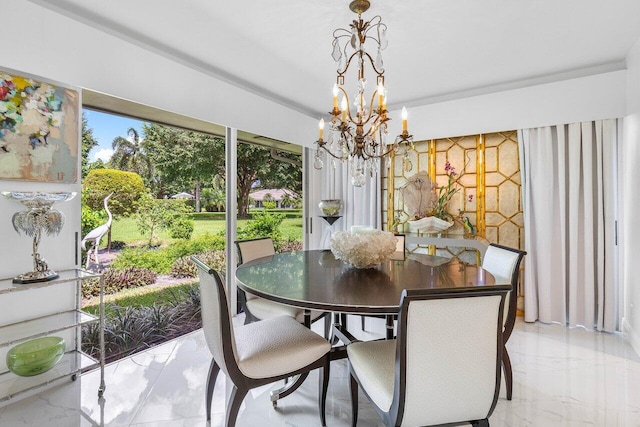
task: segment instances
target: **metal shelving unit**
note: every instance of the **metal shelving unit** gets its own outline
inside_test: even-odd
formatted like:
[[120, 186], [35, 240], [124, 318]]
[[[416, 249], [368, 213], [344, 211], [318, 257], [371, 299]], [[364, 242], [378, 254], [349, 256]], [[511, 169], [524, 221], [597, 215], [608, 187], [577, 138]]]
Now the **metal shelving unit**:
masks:
[[[101, 398], [105, 390], [104, 371], [104, 280], [102, 275], [81, 269], [59, 271], [59, 277], [51, 281], [26, 284], [14, 284], [11, 278], [0, 280], [0, 297], [15, 292], [31, 292], [37, 289], [75, 282], [76, 286], [76, 300], [74, 309], [50, 313], [9, 324], [0, 325], [0, 349], [13, 346], [32, 339], [74, 329], [75, 342], [68, 346], [63, 358], [50, 371], [31, 377], [20, 377], [7, 370], [0, 372], [0, 407], [5, 406], [15, 399], [29, 396], [70, 379], [74, 381], [81, 372], [100, 367], [101, 378], [98, 394]], [[90, 279], [98, 279], [100, 284], [100, 294], [99, 317], [81, 311], [82, 296], [81, 289], [82, 282]], [[100, 349], [99, 359], [95, 359], [81, 351], [81, 326], [93, 323], [99, 323]]]

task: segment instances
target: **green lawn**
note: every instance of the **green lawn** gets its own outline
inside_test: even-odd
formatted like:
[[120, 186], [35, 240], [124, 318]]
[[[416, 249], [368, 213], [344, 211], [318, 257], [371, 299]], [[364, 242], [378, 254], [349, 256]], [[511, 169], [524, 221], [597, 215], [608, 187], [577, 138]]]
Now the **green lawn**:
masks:
[[[122, 241], [129, 245], [133, 245], [146, 243], [145, 239], [138, 230], [136, 222], [133, 218], [122, 218], [113, 220], [112, 229], [112, 240], [117, 241]], [[199, 218], [194, 220], [195, 225], [194, 232], [192, 237], [196, 237], [207, 233], [211, 234], [215, 234], [225, 229], [225, 223], [224, 219], [201, 219]], [[302, 218], [285, 218], [280, 228], [283, 237], [292, 240], [302, 240]], [[166, 231], [161, 231], [158, 235], [161, 241], [168, 243], [173, 240]], [[238, 220], [238, 227], [244, 227], [248, 220]], [[106, 237], [102, 241], [102, 247], [106, 246]]]

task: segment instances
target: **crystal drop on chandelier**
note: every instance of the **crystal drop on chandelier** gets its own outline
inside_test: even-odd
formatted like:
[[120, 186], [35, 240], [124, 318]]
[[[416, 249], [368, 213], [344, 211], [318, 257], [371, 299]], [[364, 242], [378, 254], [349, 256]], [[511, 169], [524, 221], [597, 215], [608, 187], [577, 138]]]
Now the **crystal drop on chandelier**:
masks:
[[339, 63], [342, 57], [342, 53], [340, 49], [340, 47], [338, 43], [334, 43], [334, 47], [332, 53], [332, 57], [336, 63]]

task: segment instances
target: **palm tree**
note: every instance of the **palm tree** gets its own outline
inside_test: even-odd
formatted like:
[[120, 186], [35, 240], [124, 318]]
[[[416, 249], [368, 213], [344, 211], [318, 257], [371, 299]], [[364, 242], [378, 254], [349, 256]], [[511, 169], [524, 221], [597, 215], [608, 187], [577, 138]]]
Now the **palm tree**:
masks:
[[114, 153], [110, 161], [113, 166], [121, 170], [137, 173], [144, 178], [146, 186], [151, 186], [153, 178], [153, 167], [151, 161], [145, 152], [142, 139], [135, 128], [129, 128], [127, 132], [127, 138], [119, 137], [114, 138], [112, 145]]

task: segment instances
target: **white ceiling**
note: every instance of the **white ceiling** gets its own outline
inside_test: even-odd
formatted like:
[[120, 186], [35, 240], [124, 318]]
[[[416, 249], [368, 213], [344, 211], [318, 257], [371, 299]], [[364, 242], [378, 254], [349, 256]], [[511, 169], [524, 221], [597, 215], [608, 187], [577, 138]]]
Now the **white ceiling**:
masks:
[[[623, 69], [626, 53], [640, 37], [640, 0], [372, 0], [371, 9], [362, 16], [367, 20], [379, 13], [388, 27], [389, 48], [383, 52], [390, 109], [413, 106], [592, 74], [605, 71]], [[349, 0], [235, 0], [231, 1], [199, 0], [30, 0], [36, 3], [243, 87], [314, 117], [324, 114], [331, 108], [331, 88], [335, 80], [335, 64], [331, 57], [332, 31], [339, 27], [346, 27], [356, 16], [348, 8]], [[135, 57], [122, 66], [135, 66]]]

